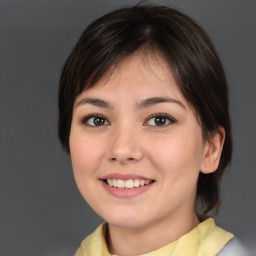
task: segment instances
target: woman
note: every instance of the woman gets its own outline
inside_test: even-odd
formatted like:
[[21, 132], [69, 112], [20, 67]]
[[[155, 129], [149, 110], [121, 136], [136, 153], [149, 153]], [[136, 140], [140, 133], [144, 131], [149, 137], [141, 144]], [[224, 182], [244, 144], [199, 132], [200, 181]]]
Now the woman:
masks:
[[106, 222], [99, 226], [96, 231], [84, 240], [76, 255], [117, 255], [121, 256], [142, 255], [217, 255], [233, 238], [232, 234], [216, 226], [213, 219], [207, 216], [219, 210], [219, 187], [221, 178], [225, 169], [231, 160], [232, 150], [232, 141], [229, 111], [229, 95], [224, 71], [213, 45], [204, 31], [191, 19], [177, 10], [162, 6], [138, 6], [124, 8], [114, 11], [94, 21], [84, 32], [64, 65], [60, 81], [59, 96], [59, 137], [63, 146], [71, 156], [75, 179], [80, 192], [88, 203]]

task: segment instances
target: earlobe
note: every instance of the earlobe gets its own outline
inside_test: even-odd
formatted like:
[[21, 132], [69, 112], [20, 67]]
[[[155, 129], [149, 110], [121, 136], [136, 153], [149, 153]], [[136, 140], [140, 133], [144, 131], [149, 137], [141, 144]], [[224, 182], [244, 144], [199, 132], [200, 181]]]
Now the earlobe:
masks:
[[219, 127], [216, 131], [211, 137], [209, 141], [207, 141], [205, 145], [204, 154], [202, 162], [200, 171], [205, 174], [211, 173], [215, 171], [218, 167], [225, 139], [225, 131], [223, 127]]

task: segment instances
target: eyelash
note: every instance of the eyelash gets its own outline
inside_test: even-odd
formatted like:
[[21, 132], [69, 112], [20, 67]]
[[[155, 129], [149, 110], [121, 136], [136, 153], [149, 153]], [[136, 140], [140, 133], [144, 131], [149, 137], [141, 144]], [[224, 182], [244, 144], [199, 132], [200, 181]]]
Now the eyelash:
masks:
[[[157, 113], [159, 114], [155, 114], [147, 118], [147, 120], [142, 124], [145, 125], [146, 125], [158, 127], [163, 127], [176, 123], [176, 120], [168, 115], [163, 113]], [[103, 115], [99, 114], [90, 114], [90, 115], [83, 117], [80, 122], [81, 124], [93, 127], [98, 127], [103, 126], [110, 125], [110, 123]], [[94, 122], [97, 118], [101, 119], [105, 122], [102, 124], [98, 125], [93, 125], [88, 123], [88, 122], [91, 118], [93, 121], [91, 121], [95, 124]], [[162, 118], [164, 122], [164, 123], [160, 125], [156, 125], [156, 117], [157, 118]], [[151, 119], [155, 119], [154, 123], [155, 125], [151, 124], [147, 124]], [[168, 122], [167, 124], [165, 123]]]
[[[81, 121], [80, 122], [81, 124], [93, 127], [99, 127], [96, 125], [92, 125], [87, 122], [91, 119], [95, 119], [94, 120], [97, 118], [104, 120], [104, 124], [104, 125], [108, 125], [111, 123], [102, 115], [98, 114], [90, 114], [90, 115], [83, 117]], [[106, 121], [108, 123], [106, 124], [105, 123]], [[103, 126], [103, 125], [99, 125], [99, 126]]]
[[[154, 123], [155, 121], [156, 123], [156, 118], [163, 118], [165, 121], [165, 123], [162, 125], [151, 125], [149, 126], [161, 127], [165, 127], [170, 125], [176, 123], [176, 120], [168, 115], [163, 113], [157, 113], [159, 114], [155, 114], [149, 117], [144, 124], [148, 122], [152, 119], [155, 119]], [[167, 125], [166, 122], [166, 121], [167, 119], [168, 123]]]

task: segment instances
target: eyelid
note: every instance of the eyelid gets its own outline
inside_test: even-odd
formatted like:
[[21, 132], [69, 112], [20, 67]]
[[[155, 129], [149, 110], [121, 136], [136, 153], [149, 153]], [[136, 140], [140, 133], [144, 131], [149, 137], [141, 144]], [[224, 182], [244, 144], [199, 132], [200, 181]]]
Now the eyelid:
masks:
[[163, 113], [158, 113], [154, 114], [148, 117], [144, 123], [144, 125], [147, 125], [147, 122], [153, 118], [160, 117], [166, 118], [166, 119], [171, 122], [169, 124], [161, 125], [163, 126], [158, 125], [160, 126], [154, 125], [148, 125], [150, 126], [161, 127], [165, 127], [171, 124], [173, 124], [177, 122], [176, 119], [167, 114]]
[[[163, 113], [157, 113], [148, 117], [144, 123], [142, 124], [145, 125], [159, 127], [165, 127], [171, 124], [176, 123], [176, 119], [167, 114]], [[104, 115], [96, 113], [91, 114], [87, 115], [82, 118], [81, 117], [80, 123], [84, 125], [86, 125], [92, 127], [99, 127], [103, 126], [110, 125], [110, 123], [106, 117]], [[158, 117], [162, 117], [168, 120], [169, 122], [168, 124], [160, 125], [153, 125], [147, 124], [150, 120]], [[96, 117], [104, 119], [107, 124], [102, 125], [98, 126], [91, 125], [87, 123], [90, 118], [98, 118]]]
[[[96, 127], [98, 126], [90, 125], [87, 123], [90, 118], [102, 118], [108, 123], [100, 126], [110, 125], [110, 123], [106, 117], [104, 115], [96, 113], [94, 113], [92, 114], [87, 115], [82, 118], [81, 117], [80, 123], [84, 125], [86, 125], [92, 127]], [[99, 125], [98, 127], [100, 127]]]

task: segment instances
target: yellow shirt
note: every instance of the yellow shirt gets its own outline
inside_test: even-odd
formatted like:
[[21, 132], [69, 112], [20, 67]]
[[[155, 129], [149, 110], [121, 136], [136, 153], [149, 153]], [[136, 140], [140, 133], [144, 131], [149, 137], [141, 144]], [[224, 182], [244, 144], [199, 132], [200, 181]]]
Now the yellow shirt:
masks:
[[[142, 255], [143, 256], [210, 256], [215, 256], [226, 244], [229, 240], [233, 238], [233, 234], [230, 233], [221, 228], [216, 226], [214, 221], [212, 218], [208, 218], [192, 230], [175, 241], [155, 251]], [[80, 248], [76, 252], [75, 256], [111, 256], [107, 248], [105, 237], [106, 223], [103, 223], [91, 234], [87, 237], [83, 241]]]

